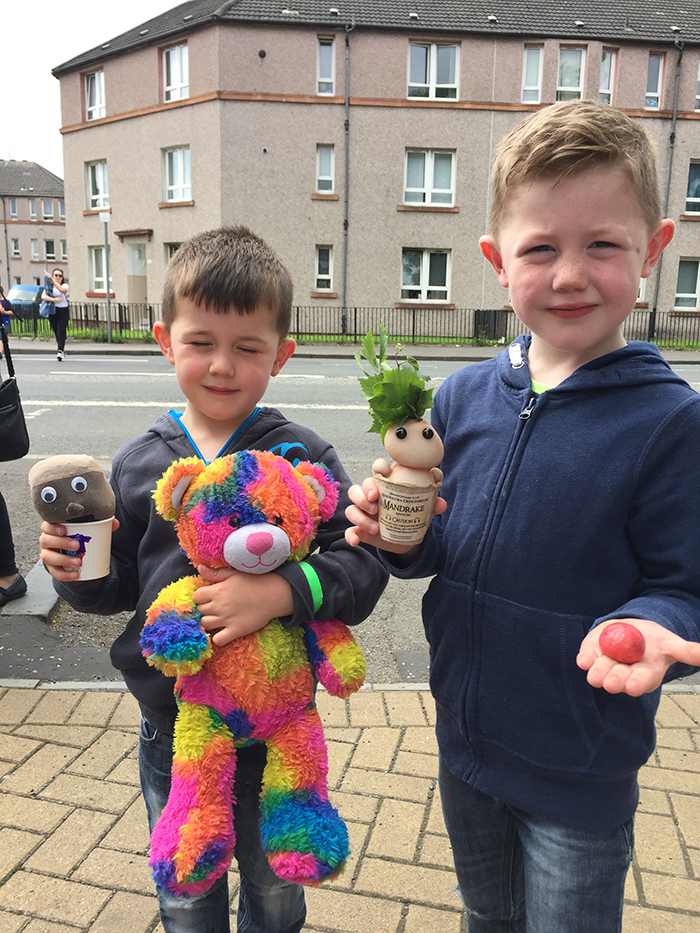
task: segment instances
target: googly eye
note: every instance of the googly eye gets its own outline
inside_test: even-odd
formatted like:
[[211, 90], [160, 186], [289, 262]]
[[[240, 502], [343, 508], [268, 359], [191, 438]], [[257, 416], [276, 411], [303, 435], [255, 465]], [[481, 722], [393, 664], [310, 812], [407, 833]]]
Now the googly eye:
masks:
[[434, 436], [434, 432], [432, 428], [428, 427], [422, 431], [422, 435], [426, 440], [430, 440]]
[[398, 439], [405, 439], [407, 435], [407, 430], [403, 427], [401, 427], [396, 430], [395, 435]]
[[57, 494], [56, 489], [50, 486], [46, 486], [41, 491], [41, 499], [46, 503], [53, 503], [57, 498]]
[[86, 479], [80, 476], [72, 478], [71, 485], [72, 489], [76, 492], [82, 493], [86, 491], [88, 487], [88, 483]]

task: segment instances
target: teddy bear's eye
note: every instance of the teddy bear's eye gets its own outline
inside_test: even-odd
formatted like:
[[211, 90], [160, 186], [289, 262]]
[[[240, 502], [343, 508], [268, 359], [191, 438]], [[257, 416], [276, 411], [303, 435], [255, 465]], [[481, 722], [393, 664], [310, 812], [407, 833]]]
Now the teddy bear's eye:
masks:
[[279, 526], [283, 525], [283, 519], [280, 515], [277, 515], [273, 516], [273, 521], [274, 525]]
[[88, 484], [86, 479], [80, 476], [72, 478], [71, 485], [72, 489], [76, 492], [84, 492], [88, 489]]
[[49, 503], [56, 501], [57, 497], [57, 493], [55, 489], [51, 486], [47, 486], [42, 489], [41, 493], [41, 497], [44, 502]]
[[233, 528], [239, 528], [241, 525], [241, 520], [240, 515], [234, 514], [229, 517], [229, 525]]

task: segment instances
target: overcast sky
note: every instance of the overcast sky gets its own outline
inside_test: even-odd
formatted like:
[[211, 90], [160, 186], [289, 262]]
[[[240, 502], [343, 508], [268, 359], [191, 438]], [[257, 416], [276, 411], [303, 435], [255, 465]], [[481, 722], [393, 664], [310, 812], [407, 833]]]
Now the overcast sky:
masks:
[[52, 68], [178, 5], [181, 0], [120, 0], [91, 4], [79, 0], [2, 0], [2, 49], [0, 53], [0, 158], [35, 161], [62, 178], [63, 170], [59, 83], [50, 72]]

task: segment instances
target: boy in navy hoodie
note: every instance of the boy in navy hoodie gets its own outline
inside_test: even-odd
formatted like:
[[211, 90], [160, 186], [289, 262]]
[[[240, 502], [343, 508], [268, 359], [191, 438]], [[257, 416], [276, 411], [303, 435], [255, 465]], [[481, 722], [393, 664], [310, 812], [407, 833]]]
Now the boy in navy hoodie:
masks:
[[[175, 373], [186, 402], [183, 411], [164, 413], [147, 433], [128, 442], [115, 455], [110, 478], [117, 505], [110, 574], [102, 580], [79, 582], [80, 556], [66, 557], [74, 544], [61, 525], [42, 523], [41, 558], [56, 581], [56, 589], [76, 610], [107, 615], [131, 609], [133, 616], [110, 650], [112, 663], [120, 671], [141, 709], [140, 776], [151, 830], [169, 794], [174, 721], [177, 711], [172, 680], [144, 662], [139, 640], [148, 607], [164, 586], [192, 572], [172, 526], [155, 512], [152, 493], [163, 472], [178, 458], [199, 456], [206, 461], [244, 449], [270, 450], [294, 462], [301, 459], [324, 462], [340, 484], [340, 503], [348, 503], [349, 478], [332, 446], [310, 429], [288, 421], [277, 409], [259, 406], [270, 379], [278, 374], [295, 349], [294, 339], [288, 337], [293, 287], [289, 272], [266, 243], [242, 226], [203, 232], [182, 245], [167, 267], [161, 320], [155, 324], [154, 335]], [[389, 577], [370, 549], [352, 549], [343, 539], [347, 524], [341, 508], [318, 528], [314, 548], [303, 562], [288, 562], [269, 574], [259, 575], [197, 567], [210, 584], [197, 590], [194, 599], [214, 642], [223, 645], [280, 617], [285, 625], [336, 617], [350, 625], [362, 621], [373, 609]], [[305, 923], [304, 888], [281, 880], [270, 870], [260, 842], [258, 800], [266, 754], [264, 744], [239, 749], [235, 785], [236, 856], [240, 875], [237, 930], [241, 933], [298, 933]], [[202, 895], [179, 899], [158, 888], [162, 924], [166, 933], [229, 933], [228, 879], [224, 876]]]
[[[640, 125], [605, 104], [577, 100], [540, 110], [518, 125], [501, 143], [492, 171], [490, 231], [479, 243], [531, 336], [519, 337], [495, 359], [467, 367], [447, 379], [436, 395], [432, 422], [445, 442], [443, 499], [422, 545], [411, 550], [381, 542], [376, 521], [376, 486], [371, 478], [350, 490], [348, 543], [375, 543], [391, 572], [403, 578], [434, 576], [422, 606], [431, 659], [430, 681], [437, 708], [441, 798], [470, 933], [614, 933], [621, 929], [624, 885], [632, 853], [634, 815], [638, 800], [637, 772], [655, 748], [654, 718], [662, 682], [690, 672], [700, 661], [700, 504], [696, 489], [700, 447], [700, 397], [666, 365], [654, 345], [625, 341], [620, 328], [636, 302], [640, 278], [648, 277], [673, 234], [673, 221], [662, 218], [655, 149]], [[602, 654], [598, 637], [607, 623], [624, 619], [638, 627], [646, 637], [646, 653], [635, 665], [618, 664]]]

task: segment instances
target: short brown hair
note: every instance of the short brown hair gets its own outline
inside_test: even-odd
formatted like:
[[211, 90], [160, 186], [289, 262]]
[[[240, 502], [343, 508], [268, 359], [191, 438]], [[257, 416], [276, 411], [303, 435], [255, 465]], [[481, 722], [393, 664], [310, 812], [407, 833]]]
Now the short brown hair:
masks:
[[599, 165], [620, 170], [627, 176], [637, 195], [640, 208], [650, 231], [654, 231], [663, 217], [659, 184], [656, 146], [641, 125], [611, 106], [592, 100], [576, 100], [549, 106], [534, 113], [517, 125], [500, 143], [492, 166], [489, 217], [489, 231], [495, 238], [506, 215], [509, 198], [515, 188], [538, 179], [560, 180]]
[[281, 338], [286, 337], [290, 326], [293, 287], [290, 273], [273, 250], [259, 237], [242, 225], [216, 229], [196, 235], [182, 245], [171, 259], [166, 269], [161, 317], [164, 326], [169, 332], [175, 317], [177, 300], [184, 296], [197, 305], [206, 305], [207, 309], [223, 315], [232, 311], [239, 314], [253, 313], [261, 302], [267, 302], [275, 318], [275, 327]]

